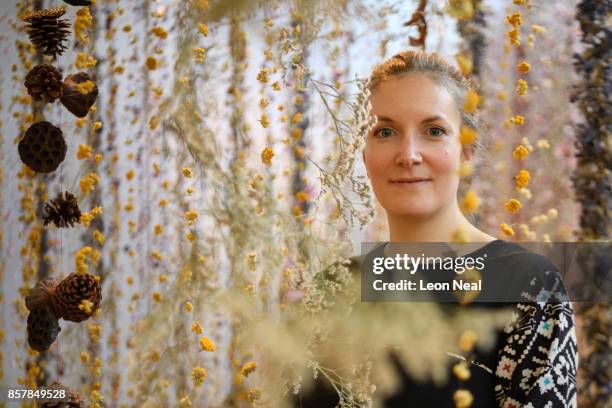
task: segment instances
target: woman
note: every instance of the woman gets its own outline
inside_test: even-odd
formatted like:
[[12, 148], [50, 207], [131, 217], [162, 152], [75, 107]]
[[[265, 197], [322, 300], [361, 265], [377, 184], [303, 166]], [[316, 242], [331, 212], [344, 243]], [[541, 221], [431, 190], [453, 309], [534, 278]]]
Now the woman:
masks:
[[[449, 242], [458, 231], [473, 245], [471, 256], [486, 252], [491, 256], [487, 273], [501, 275], [500, 268], [527, 271], [541, 281], [539, 288], [544, 288], [553, 281], [558, 286], [558, 275], [552, 281], [543, 273], [554, 268], [546, 259], [515, 244], [496, 239], [472, 225], [460, 210], [457, 198], [460, 178], [457, 170], [473, 158], [476, 145], [461, 144], [461, 127], [479, 131], [475, 114], [465, 110], [464, 101], [471, 88], [470, 82], [457, 70], [437, 55], [408, 51], [396, 55], [375, 68], [371, 76], [371, 93], [372, 113], [378, 121], [368, 135], [363, 153], [363, 159], [374, 193], [387, 214], [391, 242]], [[576, 384], [577, 354], [571, 304], [567, 302], [547, 303], [513, 303], [517, 317], [498, 333], [497, 349], [487, 353], [477, 353], [471, 368], [472, 377], [462, 384], [475, 397], [471, 407], [515, 407], [544, 408], [576, 406]], [[443, 388], [412, 381], [396, 359], [398, 371], [404, 382], [401, 391], [385, 401], [385, 406], [454, 407], [453, 396], [459, 385], [455, 377]], [[298, 396], [297, 407], [333, 407], [338, 400], [323, 383], [317, 382], [313, 393]], [[370, 252], [388, 255], [391, 251], [384, 244]], [[358, 269], [361, 258], [352, 258], [354, 271]], [[508, 304], [489, 304], [485, 307], [502, 307]]]

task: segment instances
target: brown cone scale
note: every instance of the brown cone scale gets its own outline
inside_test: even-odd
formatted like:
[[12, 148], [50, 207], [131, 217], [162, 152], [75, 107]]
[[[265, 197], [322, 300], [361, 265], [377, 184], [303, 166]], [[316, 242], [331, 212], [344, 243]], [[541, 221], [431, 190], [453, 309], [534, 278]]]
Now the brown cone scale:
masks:
[[48, 103], [52, 103], [62, 96], [63, 90], [62, 74], [54, 66], [46, 64], [39, 65], [31, 69], [26, 76], [24, 85], [26, 86], [28, 93], [34, 100]]
[[99, 281], [92, 275], [84, 273], [72, 273], [60, 282], [56, 289], [53, 297], [54, 309], [60, 314], [63, 319], [78, 322], [88, 319], [91, 316], [79, 308], [83, 300], [87, 300], [93, 304], [91, 308], [92, 316], [98, 308], [101, 300], [101, 287]]
[[50, 8], [48, 9], [35, 11], [25, 16], [23, 20], [28, 23], [27, 30], [30, 40], [37, 50], [44, 55], [48, 55], [55, 58], [65, 52], [67, 48], [65, 44], [70, 34], [70, 22], [65, 19], [59, 19], [67, 11], [63, 8]]

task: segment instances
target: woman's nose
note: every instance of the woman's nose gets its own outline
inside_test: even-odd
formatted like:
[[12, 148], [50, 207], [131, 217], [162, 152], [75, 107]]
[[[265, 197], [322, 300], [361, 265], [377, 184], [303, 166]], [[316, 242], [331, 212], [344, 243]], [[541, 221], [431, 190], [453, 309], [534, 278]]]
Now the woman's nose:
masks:
[[400, 149], [397, 156], [397, 160], [398, 164], [407, 165], [411, 166], [422, 162], [422, 156], [420, 152], [421, 148], [415, 138], [409, 135], [404, 135], [401, 139]]

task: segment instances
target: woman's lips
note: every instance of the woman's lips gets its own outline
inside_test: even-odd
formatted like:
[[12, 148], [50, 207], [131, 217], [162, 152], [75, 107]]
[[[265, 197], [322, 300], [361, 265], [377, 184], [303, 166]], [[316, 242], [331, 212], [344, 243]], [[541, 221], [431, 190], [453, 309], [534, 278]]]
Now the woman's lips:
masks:
[[390, 182], [392, 185], [403, 188], [414, 188], [422, 186], [426, 184], [431, 181], [431, 179], [423, 178], [402, 178], [400, 179], [391, 179]]

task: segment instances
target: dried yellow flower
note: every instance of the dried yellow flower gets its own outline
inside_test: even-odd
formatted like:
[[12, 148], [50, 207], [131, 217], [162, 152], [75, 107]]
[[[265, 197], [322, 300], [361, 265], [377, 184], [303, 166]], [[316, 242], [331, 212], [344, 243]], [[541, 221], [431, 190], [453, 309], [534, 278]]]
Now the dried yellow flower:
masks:
[[215, 346], [213, 342], [209, 338], [205, 337], [201, 337], [199, 340], [200, 346], [203, 351], [214, 352], [215, 350]]
[[471, 75], [473, 68], [473, 61], [471, 57], [472, 56], [467, 55], [464, 53], [460, 53], [455, 55], [455, 58], [460, 69], [463, 75], [467, 77], [467, 76]]
[[469, 190], [461, 202], [460, 206], [462, 210], [467, 213], [472, 213], [478, 210], [480, 202], [479, 198], [474, 190]]
[[518, 200], [514, 199], [509, 199], [504, 205], [505, 209], [510, 213], [514, 213], [518, 211], [522, 208], [522, 204]]
[[528, 83], [526, 80], [522, 79], [518, 79], [517, 82], [516, 91], [517, 95], [522, 96], [526, 94], [529, 88]]
[[471, 373], [469, 369], [468, 365], [466, 362], [462, 361], [453, 366], [452, 370], [454, 375], [461, 381], [466, 381], [471, 377]]
[[292, 119], [292, 123], [295, 125], [299, 124], [301, 122], [302, 118], [302, 114], [299, 112], [297, 112]]
[[536, 144], [539, 149], [549, 149], [550, 147], [548, 140], [544, 139], [539, 139]]
[[208, 27], [205, 23], [199, 23], [198, 25], [198, 29], [201, 34], [205, 36], [208, 36], [209, 32]]
[[247, 393], [247, 399], [252, 403], [259, 400], [261, 397], [261, 390], [258, 388], [251, 388]]
[[461, 177], [467, 177], [473, 174], [474, 168], [474, 167], [473, 163], [469, 162], [463, 162], [459, 167], [457, 171], [457, 174]]
[[77, 84], [75, 88], [80, 94], [85, 95], [86, 95], [93, 91], [94, 87], [96, 86], [94, 82], [90, 80], [88, 80], [81, 83]]
[[525, 119], [524, 117], [520, 115], [516, 115], [509, 120], [511, 124], [516, 124], [514, 125], [520, 126], [524, 124], [525, 123]]
[[308, 194], [306, 192], [302, 191], [298, 191], [295, 195], [296, 200], [299, 202], [303, 202], [308, 200], [309, 198]]
[[507, 32], [507, 36], [513, 46], [518, 46], [520, 45], [520, 33], [518, 27], [515, 27]]
[[192, 376], [193, 382], [195, 386], [199, 386], [201, 385], [205, 382], [206, 376], [206, 372], [204, 368], [202, 367], [194, 367], [192, 371]]
[[513, 153], [513, 157], [516, 159], [521, 159], [528, 155], [529, 154], [529, 150], [524, 146], [523, 145], [519, 145], [514, 149]]
[[89, 44], [89, 38], [86, 31], [93, 27], [93, 18], [88, 7], [83, 7], [77, 11], [75, 20], [74, 25], [75, 36], [78, 41], [84, 44]]
[[159, 121], [156, 115], [154, 115], [150, 118], [149, 122], [149, 126], [150, 130], [155, 130], [157, 127], [159, 123]]
[[262, 68], [258, 73], [256, 77], [256, 79], [262, 83], [267, 83], [269, 80], [269, 70], [266, 68]]
[[78, 309], [85, 312], [87, 315], [91, 315], [92, 311], [93, 303], [90, 301], [86, 299], [83, 299], [78, 306]]
[[80, 183], [80, 187], [81, 191], [85, 194], [87, 194], [94, 191], [95, 190], [95, 186], [100, 182], [100, 178], [96, 174], [92, 172], [87, 175], [81, 179]]
[[522, 73], [526, 73], [530, 71], [531, 67], [531, 65], [526, 61], [522, 61], [518, 64], [517, 69], [518, 71]]
[[95, 230], [93, 234], [95, 240], [101, 245], [103, 245], [105, 241], [105, 236], [101, 231], [97, 230]]
[[527, 170], [520, 170], [518, 174], [514, 177], [516, 187], [520, 189], [523, 188], [527, 187], [531, 179], [530, 174]]
[[469, 390], [463, 389], [458, 389], [453, 395], [453, 399], [455, 403], [455, 408], [469, 408], [473, 404], [474, 398], [472, 394]]
[[199, 215], [197, 211], [193, 210], [191, 210], [186, 212], [185, 211], [184, 217], [188, 225], [193, 225], [197, 220]]
[[196, 321], [192, 324], [191, 331], [192, 331], [197, 334], [202, 334], [203, 332], [203, 330], [200, 323]]
[[269, 147], [267, 147], [262, 150], [261, 155], [261, 160], [263, 164], [267, 165], [271, 165], [271, 161], [275, 154], [273, 149]]
[[240, 371], [243, 376], [246, 377], [253, 372], [256, 371], [257, 366], [255, 362], [249, 362], [245, 364], [244, 364]]
[[157, 27], [152, 28], [151, 31], [153, 34], [162, 39], [166, 39], [168, 35], [168, 34], [167, 30], [162, 27], [157, 26]]
[[515, 12], [511, 14], [512, 15], [507, 16], [507, 22], [513, 26], [513, 27], [517, 27], [521, 25], [522, 21], [521, 17], [521, 13], [518, 11]]
[[83, 363], [87, 363], [89, 361], [90, 357], [90, 355], [86, 352], [81, 352], [80, 354], [80, 358]]
[[270, 123], [268, 114], [267, 113], [263, 113], [259, 121], [260, 122], [262, 127], [264, 128], [268, 128]]
[[476, 343], [477, 337], [476, 333], [470, 330], [467, 330], [461, 334], [459, 340], [458, 345], [461, 350], [466, 353], [471, 351]]
[[158, 62], [156, 58], [152, 56], [147, 57], [147, 58], [145, 63], [147, 68], [150, 70], [156, 70], [158, 67]]
[[151, 256], [158, 261], [163, 261], [163, 257], [159, 251], [155, 250], [151, 251]]
[[83, 69], [96, 67], [97, 61], [94, 57], [89, 55], [85, 52], [79, 52], [76, 57], [75, 66], [79, 69]]
[[461, 144], [465, 145], [469, 145], [474, 143], [475, 142], [477, 138], [477, 134], [476, 130], [466, 126], [462, 126], [460, 132], [460, 140]]
[[77, 159], [80, 160], [90, 158], [94, 149], [90, 146], [85, 144], [79, 144], [79, 146], [77, 152]]
[[480, 102], [480, 98], [479, 94], [475, 91], [471, 89], [467, 92], [464, 104], [464, 108], [467, 112], [471, 113], [475, 112]]
[[191, 408], [192, 406], [189, 396], [185, 396], [179, 400], [179, 408]]

